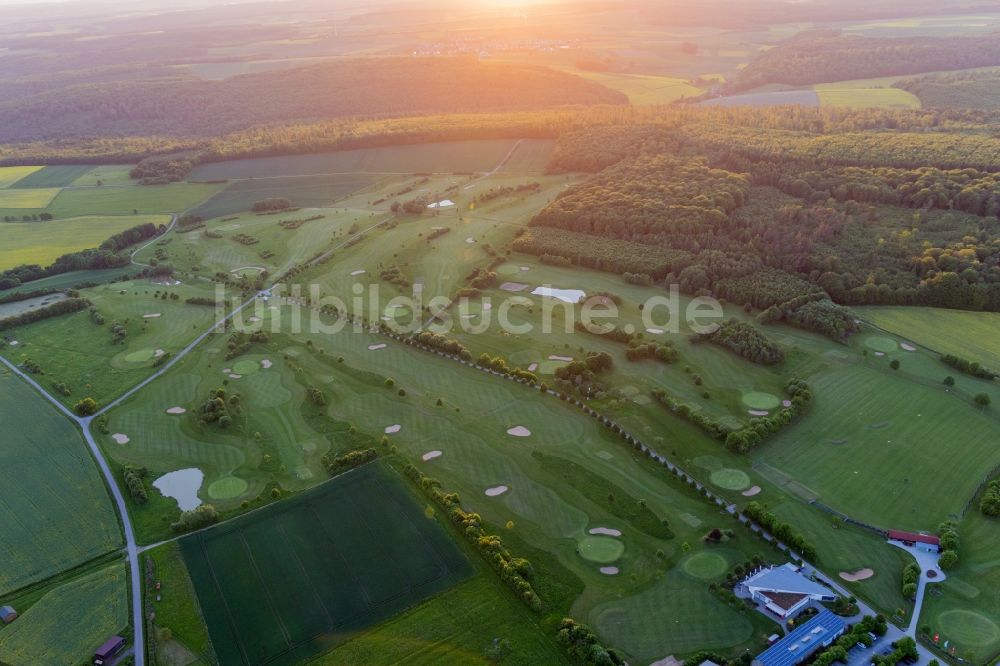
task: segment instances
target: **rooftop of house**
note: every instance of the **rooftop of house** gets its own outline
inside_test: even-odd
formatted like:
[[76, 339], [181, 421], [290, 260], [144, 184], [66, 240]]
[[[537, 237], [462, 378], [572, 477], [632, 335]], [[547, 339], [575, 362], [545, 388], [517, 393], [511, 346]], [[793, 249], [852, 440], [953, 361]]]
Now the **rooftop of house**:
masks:
[[843, 620], [828, 610], [824, 610], [800, 626], [756, 657], [755, 662], [765, 666], [792, 666], [802, 661], [822, 647], [825, 642], [841, 633], [847, 626]]
[[909, 541], [929, 544], [934, 545], [940, 545], [940, 540], [937, 536], [926, 534], [902, 531], [900, 530], [891, 530], [887, 533], [889, 539], [901, 541]]
[[762, 591], [761, 594], [770, 600], [773, 604], [786, 611], [792, 608], [808, 596], [806, 594], [785, 592]]
[[824, 597], [832, 595], [832, 591], [799, 573], [794, 565], [789, 563], [784, 565], [761, 570], [745, 580], [743, 584], [750, 590], [765, 591]]

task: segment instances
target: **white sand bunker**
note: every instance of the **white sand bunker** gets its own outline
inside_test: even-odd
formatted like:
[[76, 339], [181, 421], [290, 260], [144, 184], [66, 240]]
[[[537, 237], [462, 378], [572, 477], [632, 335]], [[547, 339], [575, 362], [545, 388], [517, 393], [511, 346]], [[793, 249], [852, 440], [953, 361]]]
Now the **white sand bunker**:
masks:
[[759, 486], [755, 485], [742, 492], [742, 496], [750, 497], [754, 496], [760, 493], [762, 489]]
[[518, 425], [508, 429], [506, 432], [509, 435], [517, 437], [527, 437], [531, 436], [531, 431], [527, 428], [523, 426]]
[[118, 444], [123, 445], [129, 443], [130, 439], [127, 435], [120, 433], [116, 433], [111, 435], [113, 440]]
[[385, 434], [393, 434], [399, 432], [401, 429], [401, 425], [397, 424], [392, 425], [388, 426], [384, 429]]
[[368, 346], [368, 351], [373, 351], [383, 349], [387, 347], [387, 344], [383, 343], [379, 343], [377, 344], [373, 344]]
[[230, 368], [223, 368], [222, 372], [224, 373], [222, 374], [228, 374], [232, 372], [232, 369]]
[[443, 455], [443, 452], [439, 450], [434, 450], [423, 454], [422, 459], [424, 462], [429, 461], [439, 457]]
[[248, 318], [248, 322], [251, 323], [256, 323], [261, 321], [261, 318], [256, 316], [252, 316]]
[[166, 352], [162, 349], [156, 349], [154, 352], [154, 358], [158, 358], [163, 356]]
[[261, 364], [262, 368], [267, 369], [272, 367], [272, 361], [268, 359], [262, 359]]
[[529, 285], [524, 283], [514, 282], [505, 282], [500, 285], [500, 289], [510, 292], [519, 292], [525, 290]]
[[538, 363], [532, 363], [528, 366], [527, 370], [530, 372], [534, 372], [538, 367]]
[[143, 315], [143, 318], [157, 318], [161, 316], [161, 313], [148, 313]]
[[792, 401], [785, 398], [782, 402], [782, 406], [786, 408], [793, 406], [792, 405]]
[[654, 328], [646, 328], [646, 332], [652, 334], [659, 335], [664, 333], [664, 329]]
[[358, 276], [366, 273], [366, 270], [362, 269], [358, 269], [351, 272], [350, 273], [351, 276]]
[[455, 206], [455, 202], [449, 199], [445, 199], [440, 201], [428, 204], [427, 208], [433, 209], [438, 208], [443, 208]]
[[486, 496], [493, 497], [498, 496], [508, 491], [510, 489], [504, 485], [500, 485], [488, 488], [484, 492]]
[[747, 411], [750, 415], [759, 417], [768, 416], [769, 412], [765, 410], [759, 410], [751, 409]]
[[236, 373], [231, 373], [227, 376], [231, 379], [237, 380], [243, 377], [241, 376], [243, 375]]
[[550, 360], [557, 361], [572, 362], [574, 357], [568, 356], [550, 355], [548, 358]]
[[519, 269], [521, 271], [526, 272], [530, 270], [530, 267], [526, 266], [520, 266]]
[[839, 576], [844, 580], [850, 582], [857, 582], [871, 578], [875, 573], [873, 569], [869, 568], [864, 568], [851, 572], [847, 572], [843, 571], [839, 572]]
[[476, 242], [474, 238], [472, 237], [467, 237], [465, 240], [465, 242], [469, 244], [473, 244]]
[[17, 346], [19, 343], [19, 341], [15, 340], [13, 340], [9, 342], [10, 346]]
[[152, 484], [165, 496], [175, 499], [180, 510], [185, 511], [193, 510], [203, 503], [197, 495], [204, 479], [204, 473], [198, 468], [188, 468], [174, 471], [164, 475], [155, 480]]
[[622, 535], [621, 531], [613, 528], [600, 527], [590, 528], [589, 533], [593, 535], [604, 535], [614, 537], [619, 537]]
[[166, 410], [166, 414], [177, 415], [183, 414], [187, 411], [185, 408], [178, 406], [174, 406], [176, 407], [171, 407]]
[[531, 294], [553, 298], [564, 302], [573, 304], [578, 303], [587, 296], [583, 290], [577, 289], [560, 289], [544, 286], [540, 286], [532, 290]]
[[885, 353], [880, 351], [877, 351], [873, 353], [876, 356], [882, 357], [880, 356], [885, 356]]
[[916, 351], [916, 347], [908, 343], [903, 342], [905, 343], [900, 343], [900, 347], [904, 350], [909, 352], [913, 352]]
[[614, 566], [606, 566], [599, 569], [600, 573], [607, 575], [617, 575], [619, 572], [619, 568]]

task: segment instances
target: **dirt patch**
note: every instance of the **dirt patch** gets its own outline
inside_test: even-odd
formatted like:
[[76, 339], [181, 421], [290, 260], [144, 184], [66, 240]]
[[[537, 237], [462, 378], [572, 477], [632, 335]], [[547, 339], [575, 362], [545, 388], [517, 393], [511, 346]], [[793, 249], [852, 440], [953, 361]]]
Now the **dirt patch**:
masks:
[[869, 568], [863, 568], [852, 572], [847, 572], [843, 571], [839, 572], [839, 576], [844, 580], [850, 582], [856, 582], [865, 580], [871, 578], [875, 573], [873, 569]]

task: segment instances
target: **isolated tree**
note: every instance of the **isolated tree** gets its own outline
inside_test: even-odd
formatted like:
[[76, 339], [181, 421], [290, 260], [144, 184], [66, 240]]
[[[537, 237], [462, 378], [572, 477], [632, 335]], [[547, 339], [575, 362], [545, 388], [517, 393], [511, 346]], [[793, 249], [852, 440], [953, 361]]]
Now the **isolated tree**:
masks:
[[946, 376], [943, 381], [943, 385], [950, 387], [954, 386], [955, 382], [955, 380], [953, 376]]
[[900, 366], [900, 363], [898, 359], [893, 359], [890, 363], [890, 367], [894, 370], [898, 370]]
[[98, 403], [91, 397], [87, 397], [74, 404], [74, 411], [81, 416], [89, 416], [94, 414], [98, 409]]
[[991, 399], [989, 395], [985, 393], [978, 393], [974, 398], [974, 402], [978, 405], [982, 407], [988, 407], [991, 403]]

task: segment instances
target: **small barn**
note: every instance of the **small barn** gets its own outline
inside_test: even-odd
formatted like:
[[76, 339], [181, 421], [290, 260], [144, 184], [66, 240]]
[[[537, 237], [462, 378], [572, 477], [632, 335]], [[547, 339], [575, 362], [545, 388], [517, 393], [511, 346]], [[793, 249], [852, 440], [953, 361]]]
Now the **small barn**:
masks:
[[887, 535], [889, 541], [897, 541], [909, 547], [913, 547], [919, 550], [932, 553], [936, 553], [940, 552], [940, 541], [938, 537], [933, 535], [895, 530], [890, 530]]
[[0, 608], [0, 619], [4, 624], [8, 624], [14, 621], [18, 616], [17, 612], [12, 606], [6, 605], [1, 607]]

